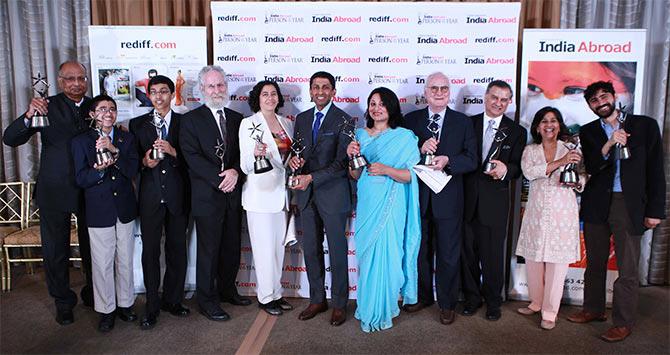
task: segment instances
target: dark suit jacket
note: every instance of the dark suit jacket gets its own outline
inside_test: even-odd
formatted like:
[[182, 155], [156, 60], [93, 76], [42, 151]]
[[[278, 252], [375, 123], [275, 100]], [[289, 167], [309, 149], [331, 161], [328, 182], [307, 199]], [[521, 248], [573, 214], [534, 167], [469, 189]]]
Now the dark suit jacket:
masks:
[[[477, 167], [476, 146], [476, 140], [471, 120], [464, 114], [447, 108], [437, 150], [435, 155], [444, 155], [449, 157], [449, 162], [444, 171], [453, 176], [451, 180], [439, 194], [435, 194], [423, 181], [419, 185], [420, 204], [422, 218], [429, 212], [436, 218], [462, 218], [463, 212], [463, 174], [473, 171]], [[404, 126], [413, 131], [418, 138], [419, 149], [432, 135], [427, 129], [428, 121], [428, 108], [424, 108], [405, 114]], [[427, 210], [430, 197], [431, 211]]]
[[170, 125], [168, 129], [168, 136], [163, 138], [168, 141], [177, 152], [177, 159], [167, 153], [155, 168], [149, 168], [141, 164], [143, 158], [147, 151], [152, 149], [153, 144], [158, 137], [156, 128], [153, 124], [153, 111], [132, 119], [129, 124], [130, 130], [136, 138], [140, 162], [139, 206], [139, 212], [141, 216], [152, 216], [160, 206], [162, 198], [170, 212], [174, 215], [188, 214], [190, 201], [188, 195], [190, 190], [186, 163], [180, 150], [179, 139], [180, 124], [183, 116], [173, 111], [171, 115]]
[[227, 137], [226, 142], [226, 149], [224, 157], [225, 169], [234, 169], [238, 172], [239, 176], [235, 189], [227, 195], [217, 188], [223, 179], [219, 177], [221, 161], [215, 154], [217, 139], [221, 140], [221, 136], [218, 126], [218, 118], [215, 119], [210, 109], [203, 105], [184, 115], [181, 120], [179, 140], [182, 154], [188, 166], [191, 185], [191, 208], [193, 216], [209, 216], [227, 207], [232, 208], [241, 208], [241, 187], [244, 181], [244, 175], [240, 168], [240, 156], [238, 136], [239, 127], [243, 116], [238, 112], [225, 108]]
[[[510, 198], [509, 191], [510, 181], [518, 178], [521, 174], [520, 163], [523, 150], [526, 144], [527, 136], [526, 130], [508, 117], [503, 116], [498, 130], [503, 130], [509, 135], [501, 144], [501, 149], [497, 160], [507, 165], [507, 173], [504, 179], [496, 180], [483, 173], [482, 160], [481, 156], [483, 147], [482, 141], [484, 113], [471, 117], [477, 142], [477, 168], [464, 176], [465, 208], [465, 221], [471, 221], [476, 217], [485, 225], [504, 228], [507, 224]], [[491, 155], [497, 143], [493, 143], [487, 155]]]
[[98, 133], [92, 129], [77, 136], [72, 141], [72, 155], [74, 160], [75, 178], [78, 185], [84, 189], [87, 223], [88, 227], [110, 227], [116, 225], [117, 219], [124, 223], [128, 223], [137, 217], [137, 205], [132, 180], [137, 173], [138, 167], [138, 159], [136, 143], [133, 134], [114, 127], [112, 144], [119, 149], [118, 159], [115, 164], [107, 168], [102, 176], [99, 171], [93, 168], [96, 161], [95, 143], [98, 138]]
[[312, 127], [315, 108], [302, 112], [297, 117], [295, 127], [294, 138], [301, 137], [305, 145], [305, 149], [302, 154], [305, 163], [299, 174], [312, 174], [313, 181], [304, 192], [296, 190], [298, 207], [301, 211], [306, 208], [309, 201], [313, 199], [317, 207], [321, 210], [332, 214], [352, 211], [351, 198], [351, 189], [347, 175], [348, 159], [345, 149], [351, 140], [343, 134], [341, 125], [344, 120], [351, 122], [351, 117], [346, 113], [332, 103], [320, 126], [316, 142], [312, 142]]
[[[620, 162], [620, 178], [626, 206], [635, 234], [642, 234], [646, 228], [643, 223], [645, 217], [665, 219], [666, 213], [665, 205], [666, 187], [663, 164], [663, 151], [662, 142], [658, 125], [654, 119], [646, 116], [628, 115], [625, 124], [625, 129], [630, 135], [627, 141], [627, 145], [631, 152], [631, 158]], [[587, 182], [581, 198], [581, 216], [585, 222], [596, 223], [606, 223], [610, 204], [615, 171], [615, 165], [614, 154], [609, 154], [608, 158], [604, 159], [601, 153], [601, 149], [608, 139], [599, 118], [581, 127], [580, 137], [586, 170], [591, 176]]]
[[[82, 197], [82, 190], [76, 185], [71, 149], [71, 142], [73, 137], [88, 130], [87, 122], [82, 118], [86, 116], [82, 109], [79, 115], [74, 102], [67, 98], [63, 93], [48, 98], [48, 117], [51, 124], [47, 127], [38, 129], [26, 127], [24, 120], [25, 114], [21, 116], [8, 126], [3, 135], [3, 141], [7, 146], [16, 147], [25, 143], [37, 132], [41, 132], [40, 138], [42, 143], [40, 157], [40, 164], [36, 188], [36, 199], [39, 207], [65, 212], [75, 212], [79, 210]], [[81, 107], [85, 107], [89, 98], [85, 98]]]

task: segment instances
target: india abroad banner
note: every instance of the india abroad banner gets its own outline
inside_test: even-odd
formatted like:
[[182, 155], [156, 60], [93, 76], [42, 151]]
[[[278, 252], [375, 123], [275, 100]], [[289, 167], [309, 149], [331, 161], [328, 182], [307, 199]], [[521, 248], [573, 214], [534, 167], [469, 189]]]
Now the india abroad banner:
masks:
[[[645, 60], [646, 30], [631, 30], [615, 29], [611, 30], [583, 29], [525, 29], [523, 36], [523, 48], [520, 83], [521, 90], [520, 113], [520, 124], [529, 130], [536, 112], [546, 106], [556, 107], [560, 112], [571, 134], [577, 134], [580, 127], [598, 118], [590, 109], [583, 96], [583, 92], [588, 85], [599, 80], [612, 81], [616, 94], [616, 107], [630, 113], [640, 114]], [[583, 224], [580, 220], [580, 234], [574, 237], [580, 239], [580, 260], [570, 266], [564, 285], [563, 302], [571, 304], [583, 303], [584, 273], [587, 261], [583, 232]], [[525, 264], [523, 258], [512, 255], [509, 293], [511, 299], [528, 300]], [[618, 275], [612, 238], [610, 244], [610, 255], [607, 266], [607, 302], [611, 304], [614, 281]], [[521, 199], [521, 220], [528, 197], [528, 182], [524, 178]], [[516, 251], [516, 239], [512, 250]]]
[[[309, 92], [309, 78], [315, 71], [328, 71], [335, 77], [337, 93], [333, 100], [336, 105], [348, 113], [362, 126], [368, 93], [375, 88], [383, 85], [394, 91], [399, 98], [403, 114], [427, 105], [424, 90], [426, 77], [433, 72], [442, 71], [450, 78], [450, 108], [472, 115], [483, 112], [483, 97], [487, 84], [496, 79], [504, 80], [515, 88], [520, 7], [519, 3], [474, 3], [378, 2], [373, 3], [349, 2], [211, 2], [214, 63], [226, 70], [231, 108], [249, 116], [248, 95], [254, 84], [265, 79], [279, 83], [286, 105], [279, 113], [293, 120], [299, 112], [312, 108]], [[309, 288], [301, 247], [295, 246], [287, 249], [282, 283], [285, 297], [309, 297]], [[247, 235], [243, 235], [242, 262], [238, 276], [238, 288], [242, 294], [254, 294], [255, 276], [252, 254]], [[348, 240], [350, 298], [356, 298], [358, 270], [354, 240], [355, 216], [353, 212], [346, 233]], [[326, 287], [330, 286], [330, 279], [327, 243], [324, 242], [326, 269]], [[507, 115], [514, 118], [516, 107], [510, 104]], [[299, 224], [296, 229], [301, 239]]]
[[146, 113], [153, 108], [148, 96], [147, 86], [150, 78], [156, 75], [168, 76], [175, 84], [175, 97], [171, 104], [173, 111], [180, 113], [184, 113], [200, 105], [200, 96], [197, 80], [198, 71], [207, 63], [207, 40], [205, 27], [149, 26], [89, 26], [89, 40], [91, 64], [91, 82], [93, 95], [106, 94], [116, 100], [118, 107], [118, 121], [122, 122]]

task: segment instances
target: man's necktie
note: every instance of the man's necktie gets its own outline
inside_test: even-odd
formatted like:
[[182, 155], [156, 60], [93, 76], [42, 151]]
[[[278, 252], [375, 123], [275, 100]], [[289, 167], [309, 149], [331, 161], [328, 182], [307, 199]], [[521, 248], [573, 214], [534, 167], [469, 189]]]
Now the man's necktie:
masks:
[[320, 112], [317, 112], [315, 116], [316, 116], [316, 119], [313, 126], [312, 135], [312, 143], [315, 144], [317, 139], [318, 133], [320, 127], [321, 121], [324, 115]]
[[492, 144], [495, 135], [495, 131], [494, 127], [495, 121], [494, 119], [489, 119], [487, 127], [484, 136], [482, 154], [482, 161], [485, 161]]
[[431, 117], [430, 121], [432, 122], [428, 123], [432, 126], [429, 128], [433, 131], [435, 131], [436, 139], [440, 140], [439, 139], [440, 129], [441, 127], [439, 123], [439, 120], [441, 116], [439, 114], [435, 114]]
[[161, 136], [163, 140], [166, 140], [167, 138], [167, 124], [165, 120], [163, 119], [161, 119]]
[[226, 143], [226, 123], [225, 118], [223, 114], [223, 110], [217, 110], [218, 117], [221, 134], [223, 140], [224, 146]]

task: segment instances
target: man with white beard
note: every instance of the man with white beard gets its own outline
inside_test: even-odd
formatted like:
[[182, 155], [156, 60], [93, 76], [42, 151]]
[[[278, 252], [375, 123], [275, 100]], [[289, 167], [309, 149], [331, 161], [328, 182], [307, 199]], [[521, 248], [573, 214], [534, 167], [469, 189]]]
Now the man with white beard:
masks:
[[219, 302], [226, 302], [236, 305], [248, 305], [252, 302], [239, 296], [235, 283], [240, 260], [240, 231], [242, 211], [241, 200], [242, 173], [240, 169], [240, 157], [238, 133], [243, 116], [239, 113], [224, 107], [228, 101], [227, 84], [225, 80], [225, 72], [218, 66], [205, 66], [199, 73], [199, 85], [204, 98], [205, 104], [189, 112], [183, 117], [180, 135], [182, 154], [188, 165], [192, 190], [191, 197], [192, 205], [191, 209], [195, 222], [197, 233], [197, 249], [196, 280], [197, 300], [201, 313], [211, 320], [224, 321], [231, 317], [221, 309]]

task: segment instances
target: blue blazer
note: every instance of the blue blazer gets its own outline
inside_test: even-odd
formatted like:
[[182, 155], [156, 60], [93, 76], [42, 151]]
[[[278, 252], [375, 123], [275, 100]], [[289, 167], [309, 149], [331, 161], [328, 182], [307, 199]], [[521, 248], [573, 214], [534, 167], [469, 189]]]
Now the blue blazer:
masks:
[[[447, 108], [444, 119], [436, 155], [444, 155], [449, 157], [449, 163], [444, 169], [446, 173], [452, 175], [452, 179], [439, 194], [435, 194], [428, 186], [419, 180], [419, 197], [422, 217], [426, 217], [428, 211], [433, 218], [462, 218], [464, 202], [463, 181], [463, 175], [476, 169], [478, 160], [477, 155], [477, 142], [474, 132], [472, 121], [469, 117], [457, 111]], [[418, 138], [418, 149], [433, 135], [427, 130], [428, 120], [428, 107], [407, 114], [403, 123], [405, 127], [413, 131]], [[431, 211], [426, 210], [430, 201]]]
[[130, 133], [114, 127], [113, 134], [113, 145], [119, 149], [119, 156], [115, 164], [109, 167], [102, 173], [93, 168], [95, 161], [95, 145], [98, 135], [94, 130], [90, 130], [75, 137], [72, 141], [72, 150], [75, 172], [76, 183], [84, 190], [86, 214], [88, 227], [100, 228], [115, 226], [117, 219], [126, 224], [137, 217], [137, 203], [132, 182], [133, 177], [137, 174], [139, 162], [135, 137]]

